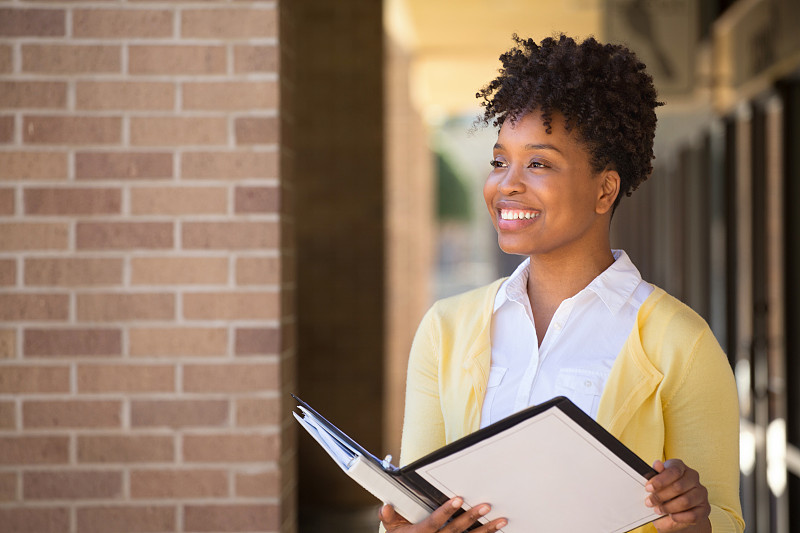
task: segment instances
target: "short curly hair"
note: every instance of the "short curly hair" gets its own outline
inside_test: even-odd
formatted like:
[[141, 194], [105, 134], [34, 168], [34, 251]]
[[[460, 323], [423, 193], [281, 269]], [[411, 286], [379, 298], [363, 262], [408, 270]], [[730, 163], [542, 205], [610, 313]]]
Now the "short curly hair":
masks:
[[590, 152], [591, 164], [596, 172], [611, 167], [619, 173], [621, 182], [614, 208], [618, 205], [623, 193], [628, 196], [652, 173], [653, 145], [657, 117], [654, 108], [664, 104], [658, 101], [652, 77], [645, 72], [645, 66], [632, 51], [622, 45], [602, 44], [591, 37], [578, 44], [575, 40], [562, 34], [556, 38], [544, 38], [539, 45], [533, 39], [522, 39], [514, 34], [515, 47], [500, 56], [502, 67], [498, 76], [476, 94], [485, 108], [479, 122], [500, 127], [507, 119], [513, 121], [534, 110], [541, 111], [545, 128], [550, 134], [553, 113], [558, 112], [565, 117], [567, 131], [576, 130], [580, 139]]

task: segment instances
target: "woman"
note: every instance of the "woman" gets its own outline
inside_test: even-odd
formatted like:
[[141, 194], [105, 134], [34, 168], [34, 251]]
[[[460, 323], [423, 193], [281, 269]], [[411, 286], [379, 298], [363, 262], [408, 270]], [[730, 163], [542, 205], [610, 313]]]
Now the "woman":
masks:
[[[603, 45], [590, 38], [579, 44], [564, 35], [537, 43], [514, 36], [517, 46], [503, 55], [500, 75], [478, 94], [486, 109], [482, 120], [500, 127], [483, 195], [503, 251], [528, 257], [509, 278], [435, 304], [420, 324], [410, 355], [401, 463], [406, 464], [431, 451], [521, 409], [559, 395], [567, 396], [648, 463], [659, 473], [648, 482], [645, 504], [665, 515], [641, 531], [743, 531], [738, 492], [738, 407], [733, 377], [726, 358], [703, 319], [662, 290], [644, 282], [625, 252], [610, 249], [610, 221], [622, 195], [628, 195], [651, 174], [657, 102], [652, 80], [632, 52], [621, 46]], [[449, 520], [463, 502], [456, 497], [418, 524], [410, 524], [386, 505], [379, 511], [384, 528], [393, 533], [461, 532], [490, 509], [489, 503], [477, 505], [460, 517]], [[501, 517], [474, 531], [481, 533], [495, 532], [507, 524]]]

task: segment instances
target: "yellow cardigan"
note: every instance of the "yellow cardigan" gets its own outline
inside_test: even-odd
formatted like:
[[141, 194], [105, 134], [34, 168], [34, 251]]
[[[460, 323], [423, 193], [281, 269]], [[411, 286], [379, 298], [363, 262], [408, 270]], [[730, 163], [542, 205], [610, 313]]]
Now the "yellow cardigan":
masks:
[[[647, 462], [677, 457], [699, 472], [702, 484], [707, 488], [712, 509], [710, 517], [714, 532], [742, 532], [744, 528], [739, 498], [738, 442], [739, 424], [737, 393], [728, 361], [705, 322], [689, 308], [657, 287], [639, 309], [636, 324], [614, 364], [600, 400], [597, 421]], [[437, 302], [422, 320], [411, 349], [400, 463], [406, 464], [479, 428], [481, 411], [490, 369], [490, 328], [494, 298], [502, 279], [488, 286]], [[656, 529], [649, 523], [636, 532], [652, 532]]]

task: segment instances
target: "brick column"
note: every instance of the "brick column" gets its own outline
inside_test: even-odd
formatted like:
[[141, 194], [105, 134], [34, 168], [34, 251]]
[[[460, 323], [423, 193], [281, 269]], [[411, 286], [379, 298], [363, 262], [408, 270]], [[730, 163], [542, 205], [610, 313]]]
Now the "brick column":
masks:
[[281, 399], [294, 380], [292, 354], [291, 279], [283, 271], [292, 246], [281, 238], [279, 157], [277, 2], [228, 2], [212, 0], [201, 4], [163, 1], [95, 4], [0, 1], [0, 530], [24, 533], [127, 531], [292, 531], [294, 476], [284, 433], [288, 425]]

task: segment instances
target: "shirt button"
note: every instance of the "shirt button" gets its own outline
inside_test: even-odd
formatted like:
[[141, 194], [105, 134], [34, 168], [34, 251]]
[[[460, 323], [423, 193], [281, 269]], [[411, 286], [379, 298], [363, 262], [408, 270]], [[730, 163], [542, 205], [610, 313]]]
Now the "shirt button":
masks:
[[586, 380], [584, 383], [584, 384], [587, 388], [590, 387], [591, 387], [592, 383], [590, 380]]
[[562, 327], [563, 326], [559, 323], [555, 323], [554, 326], [557, 331], [560, 331]]

